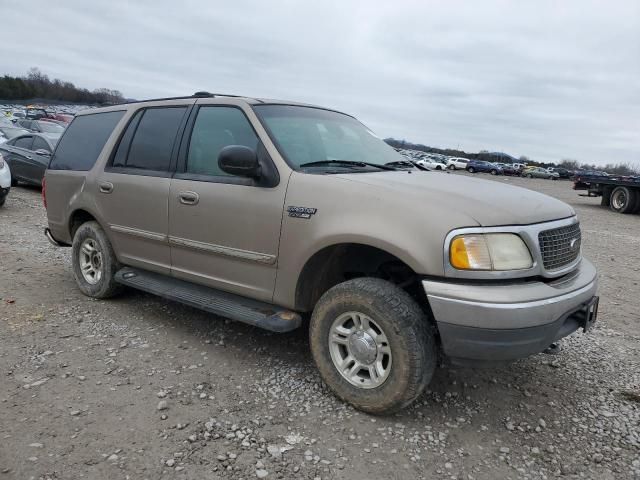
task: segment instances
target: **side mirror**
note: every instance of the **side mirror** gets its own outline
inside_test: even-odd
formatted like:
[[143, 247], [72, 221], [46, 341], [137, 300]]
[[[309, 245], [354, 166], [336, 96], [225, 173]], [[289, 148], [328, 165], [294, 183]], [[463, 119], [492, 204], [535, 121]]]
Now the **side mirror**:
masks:
[[230, 145], [221, 150], [218, 157], [218, 164], [221, 170], [231, 175], [255, 178], [260, 177], [261, 173], [261, 168], [255, 151], [249, 147], [238, 145]]
[[38, 149], [34, 151], [34, 153], [43, 156], [50, 156], [51, 154], [52, 153], [44, 149]]

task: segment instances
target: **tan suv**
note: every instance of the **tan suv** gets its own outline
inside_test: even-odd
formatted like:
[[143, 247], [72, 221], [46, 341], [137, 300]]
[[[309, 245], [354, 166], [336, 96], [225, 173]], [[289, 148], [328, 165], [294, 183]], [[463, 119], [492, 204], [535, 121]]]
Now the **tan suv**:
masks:
[[597, 317], [596, 272], [592, 264], [581, 257], [579, 224], [574, 211], [565, 203], [529, 190], [463, 176], [425, 171], [400, 155], [353, 117], [328, 109], [295, 103], [199, 93], [193, 96], [119, 105], [79, 113], [61, 138], [45, 176], [44, 191], [48, 217], [47, 236], [54, 244], [72, 246], [73, 272], [83, 294], [106, 299], [126, 285], [279, 333], [308, 325], [312, 354], [323, 379], [339, 397], [372, 414], [391, 412], [409, 404], [423, 391], [440, 359], [473, 364], [518, 358], [543, 351], [552, 343], [582, 327], [586, 331]]

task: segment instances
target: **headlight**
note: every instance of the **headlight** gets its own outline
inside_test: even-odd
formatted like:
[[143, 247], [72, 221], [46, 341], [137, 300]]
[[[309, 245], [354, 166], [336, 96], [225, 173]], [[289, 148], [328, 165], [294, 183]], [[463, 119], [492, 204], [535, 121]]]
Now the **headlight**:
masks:
[[469, 234], [456, 236], [452, 239], [449, 250], [449, 261], [454, 268], [464, 270], [514, 270], [527, 269], [533, 266], [532, 256], [523, 240], [517, 234], [503, 233], [491, 233], [489, 234]]

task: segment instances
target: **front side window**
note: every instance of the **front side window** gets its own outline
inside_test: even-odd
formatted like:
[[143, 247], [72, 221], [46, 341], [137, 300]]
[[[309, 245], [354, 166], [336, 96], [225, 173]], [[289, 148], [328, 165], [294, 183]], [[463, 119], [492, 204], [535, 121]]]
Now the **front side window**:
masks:
[[140, 120], [130, 145], [124, 167], [156, 171], [169, 171], [172, 149], [181, 123], [187, 107], [168, 107], [166, 108], [150, 108], [145, 110]]
[[258, 138], [245, 115], [240, 109], [231, 107], [211, 106], [204, 106], [199, 109], [192, 132], [187, 157], [186, 171], [190, 173], [214, 176], [225, 176], [229, 175], [221, 170], [218, 165], [218, 155], [223, 148], [232, 145], [240, 145], [248, 147], [256, 151], [258, 146]]
[[383, 165], [406, 161], [406, 159], [357, 120], [347, 115], [318, 108], [284, 105], [254, 105], [254, 109], [274, 140], [283, 155], [294, 169], [298, 169], [309, 163], [341, 160], [355, 162], [366, 162], [377, 165]]
[[31, 149], [32, 142], [33, 138], [32, 136], [26, 136], [15, 139], [13, 146], [14, 145], [16, 147], [26, 149]]

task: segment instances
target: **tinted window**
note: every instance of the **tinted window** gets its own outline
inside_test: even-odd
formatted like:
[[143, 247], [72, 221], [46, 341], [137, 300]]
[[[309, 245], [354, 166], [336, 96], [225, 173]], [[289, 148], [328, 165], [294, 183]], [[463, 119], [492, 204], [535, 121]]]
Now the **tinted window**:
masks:
[[64, 132], [64, 128], [52, 122], [38, 121], [39, 122], [34, 122], [41, 132], [48, 133], [61, 134]]
[[31, 149], [32, 141], [33, 137], [31, 136], [24, 136], [26, 137], [21, 137], [16, 139], [13, 144], [16, 147], [27, 149]]
[[228, 175], [218, 167], [218, 157], [220, 150], [229, 145], [242, 145], [257, 150], [258, 139], [245, 115], [240, 109], [228, 107], [201, 107], [198, 113], [191, 136], [187, 160], [187, 172], [197, 174], [217, 176]]
[[32, 150], [37, 150], [42, 149], [51, 152], [51, 149], [46, 141], [40, 137], [34, 137], [33, 146], [32, 145]]
[[129, 149], [130, 144], [144, 110], [138, 110], [129, 123], [125, 132], [121, 139], [113, 159], [112, 166], [117, 167], [124, 167]]
[[31, 127], [31, 123], [33, 123], [29, 120], [20, 120], [16, 123], [22, 127], [27, 128], [27, 129]]
[[85, 115], [76, 117], [66, 130], [59, 142], [49, 167], [50, 169], [87, 171], [93, 167], [104, 146], [115, 127], [124, 114], [123, 110]]
[[169, 171], [172, 149], [179, 127], [187, 107], [175, 107], [173, 108], [151, 108], [146, 110], [142, 116], [130, 146], [125, 166], [129, 168], [134, 168], [157, 171]]

